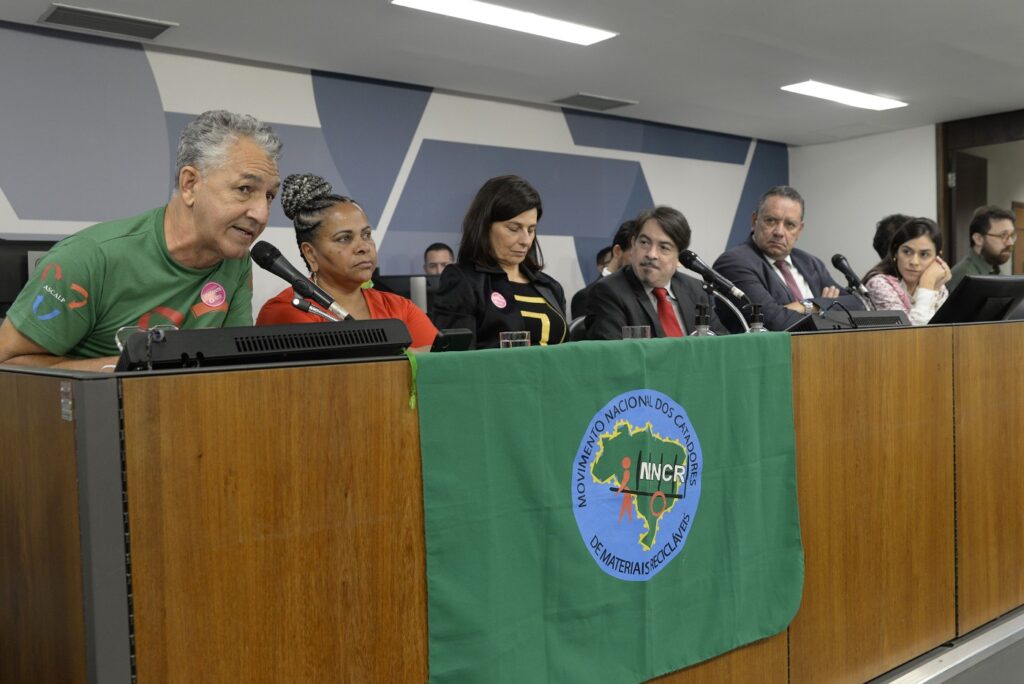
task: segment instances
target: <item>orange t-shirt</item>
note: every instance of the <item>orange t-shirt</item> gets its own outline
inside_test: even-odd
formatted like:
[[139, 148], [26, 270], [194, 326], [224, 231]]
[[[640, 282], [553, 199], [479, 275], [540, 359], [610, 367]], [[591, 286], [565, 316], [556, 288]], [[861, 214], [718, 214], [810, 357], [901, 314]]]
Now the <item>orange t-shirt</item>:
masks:
[[[369, 309], [371, 319], [393, 318], [401, 320], [409, 329], [413, 347], [431, 346], [437, 333], [436, 329], [425, 313], [410, 300], [401, 296], [370, 288], [361, 291]], [[295, 295], [294, 290], [289, 287], [265, 303], [261, 308], [256, 321], [256, 325], [264, 325], [315, 322], [324, 322], [324, 319], [313, 313], [303, 311], [292, 306], [291, 302]]]

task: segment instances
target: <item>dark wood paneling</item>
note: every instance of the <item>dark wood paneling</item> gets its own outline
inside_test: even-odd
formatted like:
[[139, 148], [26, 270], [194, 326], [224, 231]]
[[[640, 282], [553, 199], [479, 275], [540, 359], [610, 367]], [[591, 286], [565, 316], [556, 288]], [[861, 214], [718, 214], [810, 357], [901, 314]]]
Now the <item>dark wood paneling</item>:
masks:
[[0, 682], [86, 682], [85, 642], [74, 430], [74, 423], [61, 419], [60, 378], [0, 372], [0, 433], [4, 442], [0, 449]]
[[417, 413], [409, 408], [409, 373], [407, 363], [393, 362], [131, 379], [123, 382], [138, 681], [337, 681], [423, 681], [426, 677], [426, 613], [423, 517]]
[[948, 328], [929, 329], [868, 331], [793, 337], [794, 395], [800, 513], [805, 556], [805, 583], [801, 607], [790, 627], [791, 682], [862, 682], [907, 661], [955, 636], [954, 601], [952, 331]]
[[1024, 109], [952, 121], [943, 123], [947, 150], [951, 152], [968, 148], [1020, 140], [1024, 139]]
[[959, 632], [965, 633], [1024, 603], [1024, 435], [1024, 367], [1015, 360], [1024, 346], [1024, 322], [994, 325], [958, 327], [955, 332], [955, 363], [958, 563], [959, 573]]
[[967, 255], [972, 243], [969, 234], [969, 225], [975, 209], [988, 203], [988, 160], [983, 158], [959, 152], [954, 155], [954, 168], [956, 179], [956, 184], [952, 191], [953, 224], [951, 233], [952, 237], [947, 249], [948, 261], [955, 264]]

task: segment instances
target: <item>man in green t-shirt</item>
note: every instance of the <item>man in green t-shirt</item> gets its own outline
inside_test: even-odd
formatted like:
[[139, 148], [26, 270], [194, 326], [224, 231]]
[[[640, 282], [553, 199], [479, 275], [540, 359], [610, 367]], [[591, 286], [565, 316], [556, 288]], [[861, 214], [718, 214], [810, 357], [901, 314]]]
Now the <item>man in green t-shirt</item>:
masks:
[[965, 275], [999, 275], [1001, 265], [1010, 259], [1016, 238], [1015, 217], [1012, 212], [995, 206], [982, 206], [975, 210], [969, 225], [971, 251], [951, 269], [952, 277], [946, 288], [951, 291], [958, 285]]
[[106, 222], [85, 229], [59, 242], [43, 259], [9, 311], [0, 329], [0, 362], [83, 370], [100, 370], [116, 364], [117, 347], [115, 336], [120, 328], [169, 324], [181, 329], [251, 325], [252, 274], [248, 250], [266, 227], [272, 202], [280, 184], [277, 165], [282, 144], [270, 126], [250, 116], [211, 110], [197, 117], [183, 131], [177, 151], [176, 187], [167, 205], [132, 218]]

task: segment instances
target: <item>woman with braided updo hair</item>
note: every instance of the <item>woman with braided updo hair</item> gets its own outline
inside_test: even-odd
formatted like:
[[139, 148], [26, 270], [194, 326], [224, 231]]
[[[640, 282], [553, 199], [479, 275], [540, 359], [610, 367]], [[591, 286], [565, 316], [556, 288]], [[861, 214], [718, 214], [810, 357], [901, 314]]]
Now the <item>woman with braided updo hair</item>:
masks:
[[[321, 177], [309, 174], [287, 176], [282, 185], [281, 202], [286, 216], [293, 221], [300, 253], [311, 274], [311, 280], [330, 295], [356, 320], [392, 318], [402, 320], [410, 331], [413, 348], [429, 348], [438, 332], [424, 312], [406, 298], [363, 286], [371, 277], [377, 265], [377, 253], [371, 225], [361, 207], [353, 199], [332, 193], [332, 186]], [[256, 325], [304, 322], [323, 322], [317, 314], [301, 311], [293, 306], [294, 290], [289, 287], [264, 304], [257, 318]]]

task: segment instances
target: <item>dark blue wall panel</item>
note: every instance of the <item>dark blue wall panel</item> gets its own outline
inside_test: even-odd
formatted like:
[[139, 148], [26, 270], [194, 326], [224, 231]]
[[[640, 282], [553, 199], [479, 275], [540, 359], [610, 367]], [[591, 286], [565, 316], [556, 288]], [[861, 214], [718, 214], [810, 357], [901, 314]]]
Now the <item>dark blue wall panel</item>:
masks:
[[430, 96], [431, 89], [313, 71], [312, 78], [317, 109], [326, 145], [352, 196], [358, 200], [375, 226], [378, 222]]
[[751, 230], [751, 215], [756, 209], [757, 200], [763, 192], [774, 186], [787, 184], [789, 180], [788, 149], [784, 144], [772, 142], [757, 141], [743, 189], [737, 207], [726, 248], [735, 246], [743, 242]]
[[163, 172], [167, 165], [166, 128], [161, 99], [146, 55], [138, 44], [84, 37], [42, 30], [16, 29], [0, 24], [0, 185], [19, 219], [41, 220], [98, 221], [133, 215], [164, 203], [171, 189]]
[[562, 109], [575, 144], [603, 148], [738, 164], [744, 163], [751, 138], [591, 113]]

